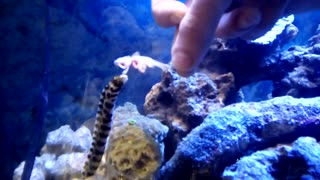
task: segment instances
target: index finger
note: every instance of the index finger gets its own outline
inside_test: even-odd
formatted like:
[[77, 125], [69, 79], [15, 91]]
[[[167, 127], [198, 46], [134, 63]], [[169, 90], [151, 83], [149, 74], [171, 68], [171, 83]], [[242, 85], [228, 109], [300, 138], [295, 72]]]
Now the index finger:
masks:
[[175, 41], [172, 48], [172, 65], [180, 75], [184, 76], [188, 76], [194, 71], [194, 67], [198, 65], [208, 49], [218, 23], [221, 17], [224, 12], [229, 6], [231, 4], [231, 0], [193, 0], [190, 5], [189, 9], [183, 18], [178, 28]]

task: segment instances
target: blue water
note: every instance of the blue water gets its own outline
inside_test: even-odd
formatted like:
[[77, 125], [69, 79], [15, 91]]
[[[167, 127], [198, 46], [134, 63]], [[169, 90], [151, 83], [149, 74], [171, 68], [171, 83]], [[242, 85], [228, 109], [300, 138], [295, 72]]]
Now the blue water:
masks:
[[[0, 73], [1, 77], [0, 88], [1, 125], [0, 136], [1, 140], [0, 175], [4, 179], [10, 179], [14, 169], [22, 160], [29, 159], [38, 152], [44, 142], [46, 133], [66, 124], [70, 124], [73, 129], [77, 129], [81, 124], [95, 115], [98, 98], [101, 90], [112, 77], [121, 73], [121, 69], [113, 65], [113, 60], [119, 57], [131, 54], [138, 50], [144, 55], [149, 56], [168, 64], [170, 60], [170, 49], [175, 28], [164, 29], [155, 24], [150, 8], [151, 4], [149, 0], [134, 1], [130, 0], [92, 0], [54, 0], [30, 2], [14, 0], [0, 2], [0, 60]], [[143, 112], [143, 105], [146, 95], [154, 84], [161, 80], [161, 70], [148, 71], [145, 75], [132, 69], [129, 73], [130, 80], [117, 103], [122, 104], [127, 101], [135, 103], [140, 111]], [[294, 23], [301, 31], [294, 40], [284, 47], [291, 45], [303, 45], [315, 30], [320, 22], [320, 12], [312, 12], [296, 16]], [[257, 101], [266, 99], [266, 94], [256, 93], [247, 97], [247, 101]], [[253, 89], [258, 86], [251, 85], [247, 87], [247, 92], [258, 92]], [[266, 89], [272, 89], [269, 85]]]

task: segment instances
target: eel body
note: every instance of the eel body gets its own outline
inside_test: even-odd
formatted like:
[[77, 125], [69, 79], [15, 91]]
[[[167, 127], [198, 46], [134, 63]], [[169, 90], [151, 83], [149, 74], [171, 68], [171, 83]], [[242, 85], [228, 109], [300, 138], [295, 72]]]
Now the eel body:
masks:
[[93, 135], [93, 140], [91, 148], [86, 160], [82, 174], [84, 178], [94, 175], [100, 163], [105, 150], [105, 145], [111, 129], [112, 121], [112, 113], [115, 102], [117, 97], [124, 85], [128, 79], [127, 75], [123, 74], [119, 76], [116, 76], [106, 85], [101, 94], [98, 108], [96, 116], [95, 125]]

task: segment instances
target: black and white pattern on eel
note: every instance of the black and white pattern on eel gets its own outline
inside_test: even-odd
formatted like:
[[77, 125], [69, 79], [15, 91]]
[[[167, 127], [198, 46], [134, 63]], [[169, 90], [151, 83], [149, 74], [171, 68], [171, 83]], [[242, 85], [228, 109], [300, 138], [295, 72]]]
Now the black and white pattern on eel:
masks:
[[124, 84], [125, 84], [128, 79], [127, 75], [122, 75], [118, 76], [115, 76], [106, 86], [103, 90], [101, 95], [99, 104], [96, 116], [93, 138], [92, 146], [89, 153], [86, 161], [84, 167], [82, 174], [84, 178], [94, 175], [101, 161], [102, 157], [104, 153], [106, 141], [108, 136], [111, 129], [112, 117], [112, 113], [115, 101]]

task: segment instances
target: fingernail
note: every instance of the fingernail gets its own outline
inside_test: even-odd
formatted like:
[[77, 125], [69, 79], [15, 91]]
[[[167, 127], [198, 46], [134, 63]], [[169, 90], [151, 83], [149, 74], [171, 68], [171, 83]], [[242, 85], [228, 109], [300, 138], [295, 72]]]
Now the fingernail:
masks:
[[193, 67], [195, 63], [194, 62], [190, 57], [183, 53], [175, 53], [172, 57], [172, 65], [173, 67], [180, 76], [187, 77], [193, 74], [194, 72], [194, 67]]
[[239, 17], [238, 24], [238, 28], [244, 30], [249, 29], [254, 26], [260, 23], [261, 19], [261, 16], [259, 12], [255, 11], [251, 11], [250, 13], [248, 12]]

